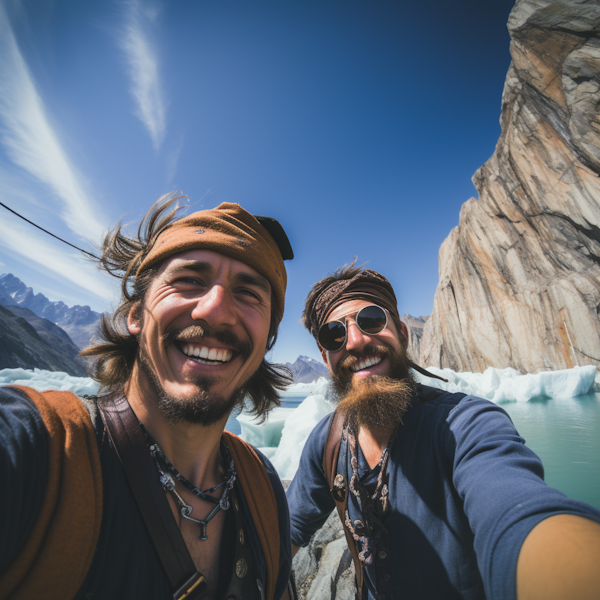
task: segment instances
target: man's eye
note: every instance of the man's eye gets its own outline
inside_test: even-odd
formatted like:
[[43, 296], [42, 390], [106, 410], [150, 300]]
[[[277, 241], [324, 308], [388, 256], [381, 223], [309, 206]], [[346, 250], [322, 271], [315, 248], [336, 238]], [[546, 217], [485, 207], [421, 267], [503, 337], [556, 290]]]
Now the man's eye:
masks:
[[194, 277], [180, 277], [174, 282], [177, 283], [196, 285], [204, 285], [202, 281], [202, 280], [199, 279]]
[[259, 301], [262, 299], [260, 295], [256, 292], [250, 289], [246, 288], [242, 288], [237, 290], [237, 293], [248, 298], [249, 299], [253, 299], [257, 301]]

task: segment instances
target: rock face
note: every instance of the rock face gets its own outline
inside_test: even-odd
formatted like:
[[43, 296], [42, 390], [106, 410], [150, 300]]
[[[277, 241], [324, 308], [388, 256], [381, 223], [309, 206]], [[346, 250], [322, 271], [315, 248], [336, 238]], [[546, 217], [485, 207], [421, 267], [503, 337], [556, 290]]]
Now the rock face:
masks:
[[18, 306], [29, 309], [38, 316], [48, 320], [62, 328], [69, 336], [79, 349], [85, 348], [93, 335], [97, 333], [102, 315], [90, 309], [90, 307], [77, 305], [70, 307], [60, 301], [52, 302], [41, 293], [35, 294], [31, 287], [27, 287], [20, 279], [9, 273], [0, 275], [0, 304], [6, 306]]
[[334, 510], [321, 529], [316, 532], [308, 546], [299, 550], [294, 559], [293, 566], [299, 600], [354, 600], [356, 591], [353, 562], [338, 514]]
[[[299, 549], [293, 561], [293, 569], [299, 600], [354, 600], [356, 595], [355, 570], [338, 513], [334, 510], [321, 528], [313, 536], [308, 546]], [[291, 482], [290, 480], [282, 480], [283, 487], [286, 491]]]
[[409, 314], [406, 314], [401, 317], [401, 321], [405, 323], [408, 329], [409, 335], [408, 355], [413, 360], [418, 362], [420, 355], [423, 330], [426, 322], [429, 317], [414, 317]]
[[432, 315], [424, 327], [420, 364], [451, 368], [458, 371], [483, 371], [487, 366], [515, 368], [527, 372], [600, 363], [600, 3], [580, 0], [519, 0], [509, 16], [512, 63], [508, 72], [502, 99], [502, 133], [493, 156], [476, 173], [473, 179], [480, 199], [471, 199], [462, 206], [459, 223], [442, 245], [439, 255], [439, 281]]

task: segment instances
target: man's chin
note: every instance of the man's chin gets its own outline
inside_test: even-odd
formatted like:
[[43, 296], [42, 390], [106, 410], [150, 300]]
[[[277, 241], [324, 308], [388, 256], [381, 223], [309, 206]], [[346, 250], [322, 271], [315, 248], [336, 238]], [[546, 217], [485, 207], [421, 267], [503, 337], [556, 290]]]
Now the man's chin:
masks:
[[213, 425], [221, 421], [228, 416], [235, 407], [243, 401], [244, 389], [238, 389], [227, 395], [220, 393], [215, 389], [222, 380], [212, 377], [199, 377], [181, 384], [171, 383], [164, 386], [143, 355], [140, 354], [139, 359], [141, 370], [146, 376], [157, 402], [158, 407], [168, 422], [175, 424], [182, 422], [207, 426]]
[[351, 367], [356, 362], [356, 358], [349, 359], [339, 373], [333, 379], [333, 390], [338, 402], [338, 409], [358, 424], [367, 428], [378, 429], [387, 428], [400, 422], [408, 407], [415, 390], [415, 384], [410, 373], [408, 360], [405, 353], [386, 350], [383, 354], [390, 362], [390, 376], [386, 376], [371, 374], [358, 376], [352, 372]]
[[235, 394], [229, 397], [222, 397], [210, 393], [200, 392], [194, 395], [181, 398], [162, 394], [158, 397], [158, 407], [169, 423], [176, 424], [182, 422], [192, 424], [198, 424], [209, 427], [225, 419], [242, 400], [243, 394]]
[[370, 429], [384, 429], [399, 423], [408, 408], [415, 389], [413, 380], [409, 378], [401, 380], [375, 375], [370, 375], [358, 378], [353, 377], [344, 395], [340, 396], [338, 406], [339, 410], [357, 424]]

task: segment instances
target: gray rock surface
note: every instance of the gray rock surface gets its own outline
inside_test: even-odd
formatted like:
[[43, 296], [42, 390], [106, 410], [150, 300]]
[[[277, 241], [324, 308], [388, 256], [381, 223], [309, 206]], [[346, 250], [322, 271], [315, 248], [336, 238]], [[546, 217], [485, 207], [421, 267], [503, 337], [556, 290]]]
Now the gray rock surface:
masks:
[[56, 351], [62, 355], [78, 363], [85, 369], [86, 363], [83, 358], [78, 358], [79, 349], [73, 342], [67, 333], [61, 328], [47, 319], [38, 316], [30, 310], [17, 305], [6, 306], [6, 308], [15, 315], [22, 318], [33, 327], [39, 336], [50, 346]]
[[414, 317], [409, 314], [406, 314], [401, 317], [401, 321], [405, 323], [408, 329], [409, 335], [409, 339], [408, 354], [410, 358], [418, 363], [420, 357], [422, 336], [423, 336], [423, 330], [426, 322], [429, 317]]
[[38, 368], [53, 371], [62, 371], [77, 376], [86, 377], [86, 370], [81, 364], [61, 353], [67, 347], [67, 353], [72, 353], [72, 342], [68, 342], [53, 329], [54, 325], [48, 322], [44, 323], [33, 323], [39, 328], [40, 332], [22, 316], [15, 314], [8, 308], [0, 305], [0, 369], [11, 368], [20, 368], [29, 369]]
[[439, 281], [432, 314], [424, 327], [419, 364], [446, 367], [459, 371], [483, 371], [487, 367], [510, 367], [529, 372], [600, 363], [600, 3], [580, 0], [519, 0], [509, 18], [512, 63], [504, 86], [501, 121], [502, 133], [493, 156], [473, 175], [480, 199], [469, 199], [461, 208], [459, 223], [442, 245], [439, 255]]
[[[313, 536], [308, 546], [299, 549], [293, 561], [293, 568], [299, 600], [354, 600], [356, 591], [354, 566], [337, 511], [333, 511], [324, 524]], [[286, 491], [292, 481], [282, 480], [283, 487]]]
[[294, 559], [293, 565], [299, 600], [354, 600], [356, 590], [354, 574], [354, 567], [338, 514], [334, 511], [322, 527], [313, 537], [308, 546], [299, 550]]

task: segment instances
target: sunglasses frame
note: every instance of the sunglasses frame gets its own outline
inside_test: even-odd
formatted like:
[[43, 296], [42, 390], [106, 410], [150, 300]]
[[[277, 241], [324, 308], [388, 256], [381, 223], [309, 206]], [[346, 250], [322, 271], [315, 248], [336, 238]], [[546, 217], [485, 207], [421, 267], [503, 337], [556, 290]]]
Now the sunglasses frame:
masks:
[[[370, 336], [378, 335], [385, 331], [389, 323], [388, 311], [384, 308], [375, 304], [370, 304], [363, 307], [356, 311], [343, 316], [344, 321], [337, 319], [325, 323], [320, 327], [317, 338], [319, 345], [325, 350], [329, 352], [337, 352], [343, 349], [347, 343], [348, 331], [348, 327], [346, 324], [345, 319], [350, 316], [354, 315], [354, 322], [362, 334]], [[373, 306], [382, 310], [385, 316], [385, 324], [379, 332], [375, 333], [370, 333], [363, 330], [358, 323], [358, 317], [362, 311]], [[344, 328], [345, 332], [344, 339], [339, 348], [335, 349], [328, 349], [321, 343], [320, 338], [321, 330], [327, 325], [331, 323], [336, 323], [336, 322], [341, 324]]]

